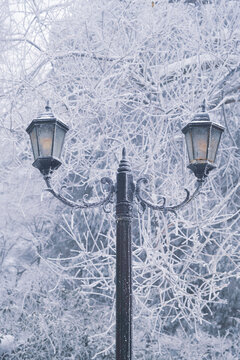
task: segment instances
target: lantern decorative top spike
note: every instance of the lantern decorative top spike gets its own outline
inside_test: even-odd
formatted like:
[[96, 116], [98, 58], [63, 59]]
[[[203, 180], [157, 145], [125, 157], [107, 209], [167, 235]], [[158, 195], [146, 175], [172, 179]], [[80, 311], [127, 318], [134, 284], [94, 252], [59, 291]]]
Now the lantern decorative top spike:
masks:
[[51, 111], [51, 107], [49, 105], [49, 101], [48, 99], [45, 107], [46, 112], [50, 112]]
[[201, 105], [202, 111], [204, 114], [206, 111], [206, 99], [204, 99], [203, 102], [202, 107]]

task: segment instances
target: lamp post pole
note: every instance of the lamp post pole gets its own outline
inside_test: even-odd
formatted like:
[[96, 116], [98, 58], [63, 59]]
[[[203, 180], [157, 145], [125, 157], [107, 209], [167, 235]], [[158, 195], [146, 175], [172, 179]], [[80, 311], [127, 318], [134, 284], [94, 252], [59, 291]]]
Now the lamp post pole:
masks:
[[107, 177], [101, 179], [102, 184], [108, 184], [108, 194], [97, 202], [88, 202], [83, 198], [82, 200], [75, 202], [65, 197], [60, 193], [54, 190], [51, 184], [51, 173], [61, 165], [60, 157], [65, 135], [68, 130], [67, 126], [59, 120], [54, 117], [48, 103], [45, 112], [33, 120], [26, 130], [30, 136], [35, 161], [32, 165], [39, 169], [43, 176], [47, 186], [47, 190], [59, 200], [66, 205], [77, 210], [102, 206], [105, 211], [108, 204], [114, 202], [114, 193], [116, 193], [116, 360], [132, 360], [132, 246], [131, 231], [133, 200], [135, 196], [143, 210], [147, 208], [165, 213], [170, 212], [174, 213], [187, 204], [198, 195], [204, 180], [210, 171], [215, 168], [215, 160], [222, 132], [225, 131], [223, 127], [210, 121], [208, 114], [204, 113], [197, 114], [191, 122], [185, 126], [182, 130], [185, 135], [190, 163], [188, 167], [192, 170], [197, 178], [197, 187], [191, 196], [186, 188], [186, 198], [179, 204], [172, 206], [166, 206], [166, 202], [164, 197], [162, 197], [162, 205], [155, 204], [143, 197], [141, 189], [142, 184], [147, 184], [148, 180], [144, 177], [137, 180], [135, 185], [129, 162], [126, 158], [126, 150], [123, 148], [121, 160], [117, 171], [117, 181], [115, 186], [111, 179]]
[[117, 173], [116, 194], [116, 266], [116, 360], [131, 360], [132, 356], [132, 244], [131, 233], [132, 211], [132, 207], [134, 192], [134, 185], [131, 170], [129, 163], [126, 159], [126, 152], [124, 147], [122, 156]]

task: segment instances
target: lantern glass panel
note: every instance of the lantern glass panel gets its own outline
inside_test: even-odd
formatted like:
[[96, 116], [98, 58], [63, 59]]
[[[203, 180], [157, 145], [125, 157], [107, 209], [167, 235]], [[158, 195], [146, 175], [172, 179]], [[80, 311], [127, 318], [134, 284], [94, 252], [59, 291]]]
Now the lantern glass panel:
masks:
[[40, 157], [45, 157], [52, 156], [52, 143], [53, 139], [54, 125], [52, 124], [40, 124], [38, 128], [38, 134]]
[[29, 135], [30, 135], [30, 136], [32, 147], [34, 158], [35, 161], [38, 156], [38, 145], [36, 133], [36, 127], [34, 127]]
[[208, 159], [209, 161], [214, 163], [215, 161], [218, 148], [221, 136], [222, 130], [213, 126], [211, 129], [211, 134], [209, 148]]
[[62, 128], [57, 125], [56, 125], [54, 141], [54, 145], [53, 156], [57, 158], [60, 158], [63, 146], [66, 130]]
[[185, 137], [187, 148], [189, 159], [190, 163], [193, 159], [193, 148], [192, 137], [192, 133], [191, 129], [192, 131], [191, 127], [185, 135]]
[[206, 126], [201, 125], [203, 126], [196, 126], [192, 127], [193, 151], [194, 160], [198, 161], [199, 160], [207, 160], [207, 159], [208, 140], [210, 127], [205, 125]]

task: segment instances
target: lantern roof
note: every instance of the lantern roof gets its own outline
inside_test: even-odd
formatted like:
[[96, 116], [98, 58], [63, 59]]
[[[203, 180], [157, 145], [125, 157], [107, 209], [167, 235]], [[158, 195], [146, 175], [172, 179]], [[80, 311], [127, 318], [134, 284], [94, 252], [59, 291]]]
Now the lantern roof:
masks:
[[45, 111], [39, 114], [37, 118], [33, 119], [32, 121], [26, 129], [27, 132], [30, 133], [34, 125], [50, 122], [51, 123], [56, 123], [67, 131], [69, 130], [69, 127], [64, 123], [60, 120], [55, 117], [49, 105], [49, 101], [48, 101], [46, 106], [45, 107]]
[[208, 113], [203, 111], [195, 114], [191, 122], [188, 123], [182, 130], [182, 131], [185, 135], [186, 133], [190, 127], [196, 126], [209, 125], [209, 126], [211, 125], [223, 131], [224, 131], [224, 127], [214, 122], [210, 121], [210, 117]]

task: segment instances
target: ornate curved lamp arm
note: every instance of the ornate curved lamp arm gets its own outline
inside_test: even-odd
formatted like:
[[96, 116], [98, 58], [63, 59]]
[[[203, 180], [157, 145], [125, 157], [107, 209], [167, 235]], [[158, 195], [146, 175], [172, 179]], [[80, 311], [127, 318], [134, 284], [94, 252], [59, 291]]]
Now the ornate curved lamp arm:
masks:
[[147, 206], [148, 207], [154, 210], [156, 210], [166, 212], [172, 212], [176, 214], [176, 210], [180, 209], [181, 208], [187, 204], [196, 197], [199, 193], [202, 186], [203, 182], [198, 181], [197, 183], [197, 187], [193, 193], [191, 196], [190, 193], [187, 189], [183, 189], [186, 191], [186, 197], [181, 203], [174, 206], [165, 206], [166, 201], [165, 197], [162, 197], [163, 202], [162, 205], [155, 204], [150, 201], [143, 198], [141, 186], [142, 182], [145, 186], [148, 182], [149, 181], [145, 178], [141, 178], [137, 181], [136, 186], [136, 196], [144, 211], [145, 210]]
[[75, 209], [82, 209], [91, 208], [95, 207], [102, 206], [105, 212], [109, 212], [106, 208], [106, 207], [109, 203], [113, 203], [113, 195], [115, 191], [115, 188], [111, 179], [107, 177], [102, 178], [101, 181], [102, 184], [108, 184], [109, 186], [109, 191], [107, 195], [101, 200], [97, 202], [87, 202], [83, 196], [83, 198], [80, 203], [79, 201], [75, 202], [66, 198], [59, 193], [54, 190], [51, 185], [51, 177], [49, 176], [44, 176], [44, 179], [46, 183], [47, 187], [46, 191], [50, 192], [51, 194], [63, 203]]

